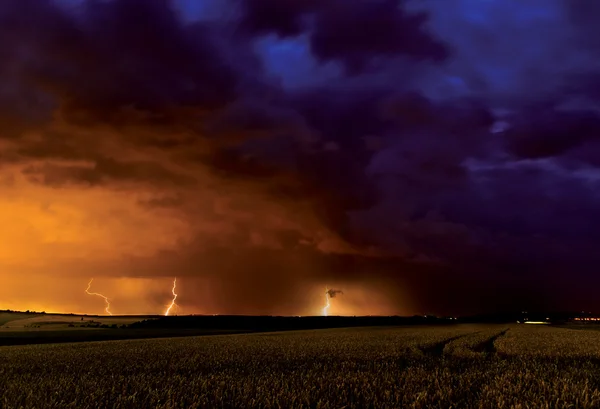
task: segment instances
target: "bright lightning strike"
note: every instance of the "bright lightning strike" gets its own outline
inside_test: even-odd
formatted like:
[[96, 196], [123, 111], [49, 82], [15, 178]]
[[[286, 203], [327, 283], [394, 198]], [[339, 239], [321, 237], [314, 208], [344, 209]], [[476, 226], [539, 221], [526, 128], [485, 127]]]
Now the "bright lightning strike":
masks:
[[112, 314], [110, 311], [110, 303], [108, 298], [102, 294], [90, 292], [91, 285], [93, 281], [93, 277], [89, 282], [87, 287], [85, 291], [86, 294], [103, 298], [106, 304], [106, 308], [105, 309], [106, 313], [112, 316]]
[[177, 298], [177, 294], [175, 293], [176, 285], [176, 277], [173, 282], [172, 292], [173, 296], [173, 298], [170, 305], [169, 306], [164, 315], [167, 316], [169, 316], [171, 309], [175, 306], [176, 306], [175, 302]]
[[329, 290], [326, 286], [325, 296], [326, 302], [325, 308], [324, 306], [323, 311], [323, 316], [328, 316], [328, 311], [331, 305], [330, 301], [330, 297]]

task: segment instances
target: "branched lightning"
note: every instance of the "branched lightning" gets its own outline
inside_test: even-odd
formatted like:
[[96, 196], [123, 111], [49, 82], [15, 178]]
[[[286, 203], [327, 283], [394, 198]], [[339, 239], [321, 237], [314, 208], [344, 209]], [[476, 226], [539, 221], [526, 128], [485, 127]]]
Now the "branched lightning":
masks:
[[99, 293], [94, 293], [89, 291], [90, 288], [93, 281], [93, 277], [89, 282], [87, 287], [85, 291], [86, 294], [103, 298], [106, 304], [106, 308], [105, 309], [106, 313], [112, 316], [112, 314], [110, 311], [110, 304], [109, 299], [105, 296]]
[[175, 293], [176, 285], [176, 277], [173, 282], [172, 292], [173, 296], [171, 303], [167, 309], [164, 315], [167, 316], [170, 314], [171, 309], [175, 306], [176, 306], [175, 302], [177, 298], [177, 294]]
[[328, 316], [328, 311], [331, 305], [330, 300], [330, 292], [328, 288], [326, 287], [325, 295], [326, 303], [325, 307], [323, 309], [323, 316]]

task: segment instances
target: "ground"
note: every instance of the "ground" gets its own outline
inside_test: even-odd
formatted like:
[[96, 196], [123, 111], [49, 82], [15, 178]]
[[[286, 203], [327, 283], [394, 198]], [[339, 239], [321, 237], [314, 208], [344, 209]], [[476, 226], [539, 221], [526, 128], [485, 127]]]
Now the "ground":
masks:
[[18, 313], [5, 313], [0, 313], [0, 332], [43, 330], [72, 330], [76, 329], [101, 327], [103, 325], [108, 326], [115, 325], [119, 326], [126, 325], [143, 320], [148, 317], [123, 317], [101, 316], [89, 316], [62, 314]]
[[8, 323], [12, 321], [31, 318], [34, 317], [41, 316], [44, 314], [38, 314], [36, 313], [32, 314], [28, 313], [12, 312], [0, 312], [0, 326], [4, 326]]
[[8, 312], [0, 312], [0, 346], [78, 342], [156, 338], [248, 332], [225, 328], [175, 328], [171, 329], [157, 328], [131, 328], [129, 325], [143, 321], [146, 325], [158, 317], [140, 316], [95, 316], [68, 314], [55, 314]]
[[508, 325], [462, 325], [429, 327], [367, 328], [273, 332], [269, 333], [65, 344], [0, 347], [0, 399], [4, 408], [31, 407], [133, 408], [142, 407], [171, 408], [177, 407], [206, 408], [223, 407], [262, 408], [518, 408], [600, 408], [600, 332], [512, 324]]

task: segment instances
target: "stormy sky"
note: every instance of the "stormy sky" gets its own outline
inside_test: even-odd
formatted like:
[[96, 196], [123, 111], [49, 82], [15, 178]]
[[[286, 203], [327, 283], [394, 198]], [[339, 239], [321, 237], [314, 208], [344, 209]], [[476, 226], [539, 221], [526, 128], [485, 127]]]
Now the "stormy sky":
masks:
[[93, 276], [93, 289], [110, 297], [112, 313], [161, 313], [170, 302], [172, 280], [177, 276], [178, 314], [320, 314], [326, 288], [337, 288], [345, 295], [334, 299], [329, 314], [463, 314], [510, 309], [599, 310], [600, 212], [600, 4], [582, 0], [180, 0], [6, 0], [0, 8], [0, 308], [102, 313], [104, 302], [83, 292]]

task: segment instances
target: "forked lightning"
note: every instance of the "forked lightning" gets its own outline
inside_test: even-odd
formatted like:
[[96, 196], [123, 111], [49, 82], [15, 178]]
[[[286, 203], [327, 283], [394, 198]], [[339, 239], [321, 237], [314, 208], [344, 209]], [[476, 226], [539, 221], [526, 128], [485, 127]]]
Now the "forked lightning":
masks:
[[171, 303], [167, 309], [164, 315], [167, 316], [169, 316], [171, 309], [175, 306], [176, 306], [175, 302], [177, 298], [177, 294], [175, 293], [176, 285], [176, 277], [173, 282], [172, 292], [173, 296]]
[[105, 296], [99, 293], [90, 292], [89, 290], [93, 281], [93, 277], [89, 282], [87, 287], [85, 291], [87, 295], [97, 296], [103, 298], [106, 304], [106, 308], [105, 309], [106, 313], [112, 316], [112, 314], [110, 311], [110, 304], [109, 299]]
[[329, 289], [326, 287], [325, 295], [326, 303], [325, 307], [323, 309], [323, 316], [328, 316], [328, 311], [331, 305], [330, 300], [330, 296]]

